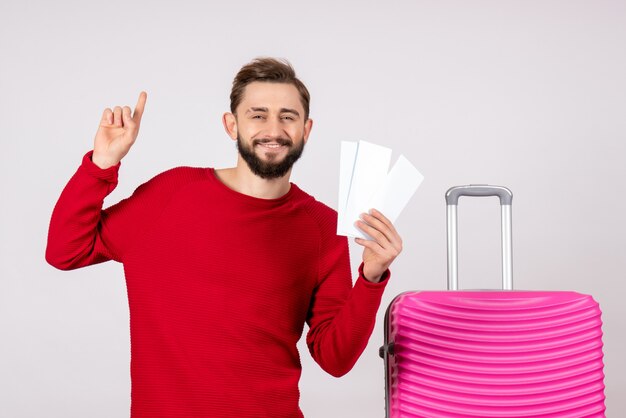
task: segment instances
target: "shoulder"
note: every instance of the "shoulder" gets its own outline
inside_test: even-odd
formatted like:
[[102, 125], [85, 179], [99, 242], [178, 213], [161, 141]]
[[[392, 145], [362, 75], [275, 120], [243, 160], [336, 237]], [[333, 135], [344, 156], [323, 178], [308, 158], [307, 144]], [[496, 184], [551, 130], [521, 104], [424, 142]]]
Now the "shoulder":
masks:
[[153, 176], [152, 178], [138, 186], [134, 194], [153, 193], [161, 195], [172, 194], [191, 184], [202, 181], [207, 179], [211, 169], [209, 168], [182, 166], [178, 166], [164, 171]]
[[188, 182], [200, 181], [206, 179], [211, 169], [209, 168], [182, 166], [171, 168], [155, 175], [147, 182], [169, 182], [167, 181]]
[[297, 191], [298, 199], [304, 210], [312, 221], [316, 223], [320, 231], [322, 237], [336, 236], [337, 224], [337, 212], [326, 204], [316, 199], [311, 195], [296, 187]]
[[[301, 205], [310, 225], [318, 232], [315, 238], [311, 234], [309, 239], [316, 239], [318, 244], [320, 272], [327, 272], [340, 265], [346, 266], [349, 273], [349, 261], [348, 240], [346, 236], [337, 235], [337, 223], [338, 215], [336, 211], [324, 203], [316, 199], [312, 196], [298, 189], [298, 195], [300, 195]], [[325, 277], [327, 273], [320, 273], [321, 277]]]

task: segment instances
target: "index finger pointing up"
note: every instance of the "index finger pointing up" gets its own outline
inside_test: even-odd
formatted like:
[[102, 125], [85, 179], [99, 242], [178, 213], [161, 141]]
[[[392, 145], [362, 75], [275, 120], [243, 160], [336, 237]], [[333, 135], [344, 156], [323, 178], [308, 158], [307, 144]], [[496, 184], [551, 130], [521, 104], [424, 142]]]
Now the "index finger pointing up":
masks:
[[137, 103], [133, 114], [133, 118], [137, 123], [140, 122], [145, 106], [146, 101], [147, 97], [147, 93], [144, 91], [142, 91], [139, 96], [138, 102]]

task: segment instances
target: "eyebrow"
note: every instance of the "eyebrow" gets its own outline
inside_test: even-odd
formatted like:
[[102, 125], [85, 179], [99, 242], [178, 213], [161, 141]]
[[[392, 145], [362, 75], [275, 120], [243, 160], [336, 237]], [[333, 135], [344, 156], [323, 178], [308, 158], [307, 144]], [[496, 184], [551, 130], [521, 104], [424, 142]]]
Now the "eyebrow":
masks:
[[252, 112], [268, 112], [268, 108], [264, 107], [250, 107], [246, 112], [246, 114]]
[[299, 117], [300, 116], [299, 112], [294, 109], [286, 108], [281, 108], [280, 111], [280, 113], [289, 113], [294, 114], [294, 115]]
[[[252, 107], [246, 111], [246, 114], [252, 112], [265, 112], [266, 114], [270, 110], [266, 107]], [[298, 111], [294, 109], [288, 108], [281, 108], [279, 113], [288, 113], [293, 114], [299, 117], [300, 115]]]

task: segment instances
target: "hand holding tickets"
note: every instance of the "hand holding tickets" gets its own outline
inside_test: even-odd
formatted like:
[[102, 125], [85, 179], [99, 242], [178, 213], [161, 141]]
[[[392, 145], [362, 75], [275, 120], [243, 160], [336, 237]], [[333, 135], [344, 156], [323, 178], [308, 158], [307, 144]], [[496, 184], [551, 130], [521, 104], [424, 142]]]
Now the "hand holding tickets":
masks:
[[356, 243], [364, 247], [363, 258], [363, 274], [368, 281], [379, 282], [382, 276], [402, 250], [402, 241], [393, 224], [424, 178], [407, 159], [401, 156], [390, 172], [387, 172], [391, 157], [391, 149], [362, 141], [356, 142], [342, 142], [341, 146], [338, 221], [337, 234], [356, 237]]
[[393, 168], [388, 172], [391, 156], [391, 149], [364, 141], [354, 142], [342, 141], [341, 147], [340, 166], [338, 223], [337, 234], [368, 239], [374, 238], [366, 231], [361, 231], [354, 223], [360, 219], [362, 213], [369, 213], [370, 209], [376, 209], [381, 213], [393, 224], [421, 183], [424, 177], [404, 156], [400, 156]]
[[367, 234], [372, 239], [355, 238], [356, 243], [364, 247], [362, 259], [363, 261], [363, 276], [368, 280], [372, 282], [379, 282], [382, 276], [402, 250], [402, 242], [401, 238], [390, 221], [381, 213], [373, 209], [368, 213], [361, 214], [361, 220], [357, 221], [357, 226]]

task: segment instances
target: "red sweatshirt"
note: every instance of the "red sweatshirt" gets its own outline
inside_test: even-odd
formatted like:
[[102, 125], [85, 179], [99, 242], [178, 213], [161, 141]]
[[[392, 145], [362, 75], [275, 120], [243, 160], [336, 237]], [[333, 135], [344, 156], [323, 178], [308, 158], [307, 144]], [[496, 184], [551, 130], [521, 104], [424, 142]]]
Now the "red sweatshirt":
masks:
[[103, 170], [92, 163], [90, 151], [63, 191], [52, 214], [46, 253], [47, 262], [60, 269], [73, 269], [110, 260], [123, 262], [129, 299], [131, 346], [131, 418], [208, 417], [303, 417], [298, 405], [301, 367], [297, 345], [306, 322], [310, 328], [306, 338], [311, 355], [324, 370], [336, 377], [349, 372], [364, 349], [374, 327], [376, 313], [389, 275], [388, 270], [380, 283], [369, 283], [361, 274], [352, 288], [347, 239], [336, 235], [337, 213], [292, 184], [288, 193], [278, 199], [260, 199], [235, 192], [221, 183], [211, 168], [178, 167], [160, 174], [136, 189], [132, 196], [102, 211], [103, 199], [116, 187], [119, 165]]

